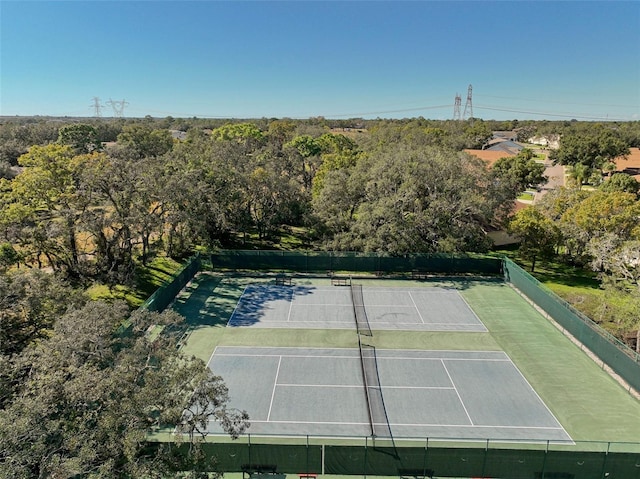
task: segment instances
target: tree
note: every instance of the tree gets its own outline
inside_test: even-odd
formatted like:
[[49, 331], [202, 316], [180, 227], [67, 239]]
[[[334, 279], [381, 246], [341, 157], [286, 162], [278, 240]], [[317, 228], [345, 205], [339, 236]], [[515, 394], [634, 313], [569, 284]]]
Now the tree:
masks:
[[148, 157], [160, 156], [171, 150], [173, 146], [173, 138], [168, 130], [158, 129], [153, 129], [149, 124], [132, 124], [124, 126], [122, 131], [117, 137], [117, 143], [131, 153], [137, 159]]
[[81, 158], [75, 156], [70, 146], [56, 144], [52, 144], [45, 146], [34, 146], [18, 160], [24, 171], [8, 184], [3, 200], [4, 206], [0, 214], [0, 219], [5, 225], [14, 224], [27, 229], [29, 233], [22, 236], [23, 240], [31, 243], [38, 242], [37, 251], [45, 254], [53, 268], [57, 270], [64, 269], [69, 275], [76, 276], [81, 275], [78, 239], [79, 220], [90, 204], [90, 196], [79, 184], [80, 173], [83, 167]]
[[155, 199], [153, 191], [149, 191], [148, 186], [145, 182], [147, 172], [154, 173], [151, 164], [153, 157], [145, 157], [133, 162], [118, 158], [111, 158], [104, 154], [84, 155], [83, 160], [84, 167], [81, 173], [81, 185], [92, 194], [92, 205], [82, 217], [84, 229], [91, 234], [96, 273], [111, 284], [118, 283], [131, 283], [134, 267], [134, 248], [140, 240], [141, 222], [146, 224], [155, 217], [151, 206]]
[[343, 135], [339, 134], [324, 134], [316, 140], [321, 149], [321, 162], [312, 179], [312, 191], [315, 196], [324, 188], [324, 177], [331, 171], [353, 167], [362, 153], [358, 146], [354, 141]]
[[[248, 426], [246, 413], [227, 408], [228, 392], [221, 379], [213, 374], [202, 361], [182, 357], [174, 346], [175, 336], [164, 335], [152, 340], [144, 333], [152, 324], [171, 325], [181, 320], [176, 313], [166, 312], [161, 314], [142, 311], [133, 314], [129, 335], [117, 335], [117, 326], [129, 315], [125, 303], [93, 302], [60, 317], [50, 338], [32, 347], [12, 363], [13, 369], [29, 371], [13, 400], [0, 413], [0, 477], [79, 477], [96, 478], [119, 477], [155, 477], [183, 467], [190, 457], [182, 459], [171, 452], [175, 444], [167, 443], [153, 454], [144, 453], [147, 433], [165, 424], [177, 424], [190, 445], [189, 456], [198, 453], [199, 425], [216, 419], [233, 438], [238, 437]], [[196, 401], [200, 406], [195, 423], [193, 414], [185, 414], [185, 406], [190, 409]]]
[[2, 242], [4, 243], [0, 243], [0, 271], [3, 271], [15, 265], [20, 261], [22, 257], [15, 249], [11, 243], [7, 242]]
[[531, 271], [535, 272], [536, 261], [540, 258], [548, 258], [553, 255], [560, 239], [560, 230], [553, 222], [546, 217], [533, 206], [529, 206], [516, 213], [508, 224], [507, 232], [517, 237], [520, 241], [519, 251], [523, 256], [531, 261]]
[[245, 176], [251, 157], [246, 154], [244, 145], [231, 141], [213, 141], [209, 138], [192, 136], [189, 141], [178, 144], [172, 152], [164, 157], [162, 167], [154, 168], [162, 172], [162, 176], [158, 180], [161, 185], [160, 196], [167, 235], [166, 245], [168, 252], [182, 254], [199, 242], [211, 247], [219, 246], [220, 242], [226, 241], [234, 227], [242, 230], [245, 211], [242, 207], [246, 182]]
[[246, 149], [251, 150], [264, 143], [265, 137], [263, 133], [258, 127], [251, 123], [237, 123], [235, 124], [227, 124], [215, 129], [211, 133], [211, 138], [217, 141], [232, 141], [244, 145]]
[[583, 185], [591, 175], [593, 170], [588, 166], [581, 163], [577, 163], [567, 168], [570, 179], [572, 180], [578, 190], [582, 189]]
[[609, 280], [617, 285], [619, 289], [631, 290], [640, 296], [640, 240], [623, 241], [619, 236], [614, 233], [608, 233], [592, 240], [589, 245], [589, 252], [592, 257], [591, 265], [593, 270], [603, 273], [607, 276]]
[[[336, 238], [336, 246], [345, 249], [354, 249], [368, 251], [382, 251], [394, 254], [410, 252], [432, 252], [485, 251], [490, 245], [485, 232], [491, 223], [497, 222], [503, 207], [512, 204], [514, 197], [510, 192], [505, 194], [491, 179], [485, 164], [466, 155], [435, 148], [415, 149], [393, 144], [357, 161], [351, 173], [359, 190], [360, 204], [348, 207], [354, 210], [349, 230]], [[330, 180], [341, 178], [338, 174], [326, 177], [324, 189], [328, 188]], [[314, 200], [314, 206], [327, 203]], [[342, 217], [350, 217], [346, 210]], [[323, 212], [315, 210], [320, 217]]]
[[288, 179], [280, 175], [271, 168], [266, 168], [258, 165], [248, 176], [247, 189], [245, 199], [245, 207], [257, 230], [259, 239], [264, 239], [275, 231], [278, 225], [283, 223], [290, 217], [291, 207], [291, 202], [295, 194], [295, 188]]
[[74, 290], [55, 276], [35, 269], [25, 269], [11, 272], [0, 275], [0, 355], [10, 356], [19, 353], [33, 342], [40, 339], [46, 338], [58, 317], [64, 314], [69, 307], [82, 305], [86, 300], [83, 294]]
[[563, 136], [561, 141], [560, 148], [551, 152], [550, 157], [555, 164], [568, 165], [574, 166], [578, 164], [582, 164], [590, 169], [597, 169], [601, 170], [605, 164], [615, 158], [629, 154], [629, 148], [627, 143], [616, 135], [612, 130], [606, 129], [600, 129], [599, 131], [586, 134], [571, 134]]
[[607, 292], [607, 301], [603, 302], [599, 315], [603, 320], [608, 321], [608, 329], [612, 330], [618, 337], [625, 338], [627, 332], [636, 330], [636, 352], [640, 352], [640, 240], [624, 241], [614, 233], [608, 233], [591, 240], [588, 246], [588, 250], [591, 257], [591, 266], [593, 270], [598, 272], [602, 281], [602, 286]]
[[73, 148], [76, 154], [85, 154], [101, 149], [101, 144], [98, 137], [96, 128], [90, 125], [81, 123], [77, 124], [65, 125], [60, 128], [57, 142], [63, 145], [67, 145]]
[[634, 194], [637, 196], [640, 192], [640, 183], [632, 176], [622, 173], [614, 173], [612, 176], [602, 183], [600, 190], [608, 192], [625, 192]]
[[637, 220], [640, 215], [640, 205], [634, 194], [621, 192], [608, 192], [599, 190], [589, 194], [586, 198], [570, 208], [563, 214], [562, 221], [573, 224], [586, 233], [590, 238], [610, 233], [615, 233], [623, 240], [640, 238], [640, 225]]
[[548, 179], [544, 174], [545, 168], [544, 164], [537, 162], [525, 152], [530, 151], [526, 149], [515, 157], [507, 157], [499, 159], [492, 167], [493, 174], [501, 181], [505, 181], [513, 185], [518, 194], [529, 188], [536, 188], [548, 181]]
[[470, 119], [468, 122], [464, 131], [464, 135], [467, 139], [467, 148], [477, 149], [481, 148], [490, 140], [493, 135], [493, 133], [489, 127], [484, 121], [477, 119]]

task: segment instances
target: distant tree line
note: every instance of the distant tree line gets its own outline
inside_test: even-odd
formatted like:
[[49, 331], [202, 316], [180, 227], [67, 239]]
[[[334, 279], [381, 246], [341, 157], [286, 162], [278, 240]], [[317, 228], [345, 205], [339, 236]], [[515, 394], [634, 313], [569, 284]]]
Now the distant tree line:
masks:
[[[0, 124], [0, 336], [0, 478], [63, 477], [157, 477], [178, 470], [190, 470], [193, 477], [211, 468], [198, 445], [208, 420], [218, 420], [233, 438], [245, 430], [249, 419], [244, 412], [227, 409], [227, 387], [201, 361], [183, 357], [175, 347], [182, 319], [174, 313], [131, 312], [123, 303], [90, 302], [81, 289], [95, 281], [113, 285], [133, 282], [137, 265], [146, 263], [157, 253], [181, 258], [200, 248], [272, 246], [293, 227], [304, 233], [306, 247], [390, 253], [489, 251], [488, 231], [505, 228], [521, 240], [520, 253], [533, 264], [550, 259], [598, 271], [610, 300], [595, 313], [620, 337], [640, 326], [640, 242], [638, 184], [631, 176], [612, 173], [611, 160], [640, 145], [640, 123], [440, 121], [422, 119], [390, 120], [269, 119], [235, 120], [148, 118], [138, 119], [90, 120], [4, 118]], [[514, 214], [514, 199], [522, 192], [545, 184], [544, 167], [528, 147], [517, 156], [501, 159], [491, 167], [462, 150], [485, 146], [495, 130], [514, 130], [525, 140], [535, 135], [559, 134], [562, 143], [551, 159], [568, 167], [575, 183], [548, 193], [541, 202]], [[145, 447], [147, 434], [169, 424], [179, 424], [189, 454], [179, 454], [173, 442], [151, 452]], [[167, 326], [158, 337], [147, 334], [152, 325]], [[186, 138], [176, 140], [171, 130], [186, 132]]]
[[116, 121], [100, 129], [89, 122], [59, 125], [56, 139], [41, 125], [8, 125], [14, 136], [22, 127], [47, 132], [16, 159], [20, 173], [4, 181], [0, 195], [0, 225], [5, 240], [16, 253], [4, 258], [20, 259], [24, 264], [50, 267], [73, 278], [96, 278], [112, 283], [130, 281], [137, 258], [144, 264], [153, 250], [161, 249], [171, 256], [181, 257], [200, 244], [209, 248], [246, 244], [247, 237], [257, 236], [258, 241], [276, 238], [285, 227], [304, 227], [311, 242], [322, 248], [392, 252], [486, 251], [490, 246], [484, 232], [501, 225], [519, 191], [543, 180], [536, 162], [504, 162], [491, 172], [485, 164], [460, 151], [464, 148], [482, 146], [493, 134], [485, 122], [376, 121], [365, 133], [336, 132], [314, 121], [273, 120], [263, 124], [252, 122], [225, 123], [213, 129], [189, 128], [184, 141], [175, 140], [168, 129], [159, 127], [151, 118], [133, 122]]

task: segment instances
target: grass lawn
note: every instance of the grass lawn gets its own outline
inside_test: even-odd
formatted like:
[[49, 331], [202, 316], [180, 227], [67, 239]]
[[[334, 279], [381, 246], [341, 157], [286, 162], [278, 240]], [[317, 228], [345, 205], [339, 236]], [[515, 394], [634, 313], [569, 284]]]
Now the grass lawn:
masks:
[[532, 201], [534, 200], [534, 194], [529, 192], [527, 192], [520, 194], [518, 197], [519, 200]]
[[625, 293], [603, 289], [596, 273], [590, 270], [550, 260], [537, 261], [535, 271], [531, 273], [531, 263], [519, 256], [517, 251], [504, 251], [504, 254], [530, 273], [547, 288], [597, 323], [607, 331], [622, 340], [625, 335], [638, 328], [629, 322], [630, 312], [634, 307], [633, 298]]
[[92, 300], [107, 300], [120, 299], [124, 300], [133, 308], [137, 308], [162, 285], [168, 283], [172, 278], [182, 267], [183, 263], [164, 256], [157, 256], [145, 266], [139, 265], [136, 270], [134, 286], [120, 285], [110, 286], [102, 284], [95, 284], [88, 289], [87, 293]]

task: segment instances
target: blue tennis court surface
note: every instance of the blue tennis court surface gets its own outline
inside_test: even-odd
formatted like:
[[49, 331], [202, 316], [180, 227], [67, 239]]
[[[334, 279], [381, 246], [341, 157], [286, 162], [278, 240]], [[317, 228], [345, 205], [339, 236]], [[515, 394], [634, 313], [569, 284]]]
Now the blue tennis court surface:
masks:
[[[395, 438], [486, 439], [512, 441], [571, 441], [570, 437], [505, 353], [500, 351], [448, 351], [376, 350], [376, 357], [379, 386], [369, 386], [369, 395], [380, 391], [387, 417], [373, 417], [374, 425], [389, 428]], [[223, 376], [230, 392], [230, 406], [246, 410], [252, 419], [248, 433], [277, 436], [301, 435], [359, 437], [372, 434], [362, 363], [358, 349], [228, 347], [218, 346], [210, 359], [209, 366], [215, 373]], [[220, 433], [219, 425], [211, 422], [210, 433]]]
[[[287, 286], [252, 284], [246, 288], [227, 325], [231, 327], [250, 327], [308, 329], [354, 329], [355, 322], [350, 288], [344, 287]], [[488, 331], [456, 289], [439, 287], [419, 288], [404, 288], [363, 287], [364, 308], [372, 330], [453, 331], [468, 331], [483, 332]]]

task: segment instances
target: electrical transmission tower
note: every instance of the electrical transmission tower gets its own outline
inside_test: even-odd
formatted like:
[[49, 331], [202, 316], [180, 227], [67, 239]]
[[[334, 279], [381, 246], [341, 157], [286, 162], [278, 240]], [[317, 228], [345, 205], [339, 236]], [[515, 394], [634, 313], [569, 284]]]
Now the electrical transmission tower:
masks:
[[472, 85], [470, 84], [468, 88], [468, 91], [466, 103], [464, 108], [463, 117], [464, 120], [469, 119], [473, 119], [472, 95]]
[[460, 120], [461, 118], [461, 97], [457, 92], [456, 94], [454, 106], [453, 120]]
[[96, 97], [95, 97], [91, 100], [93, 100], [93, 104], [89, 106], [94, 110], [94, 117], [99, 118], [102, 116], [101, 110], [103, 106], [100, 102], [100, 98]]
[[123, 113], [125, 106], [129, 105], [129, 103], [124, 100], [120, 101], [114, 101], [110, 98], [109, 101], [105, 103], [113, 108], [114, 113], [114, 117], [118, 118], [123, 117]]

